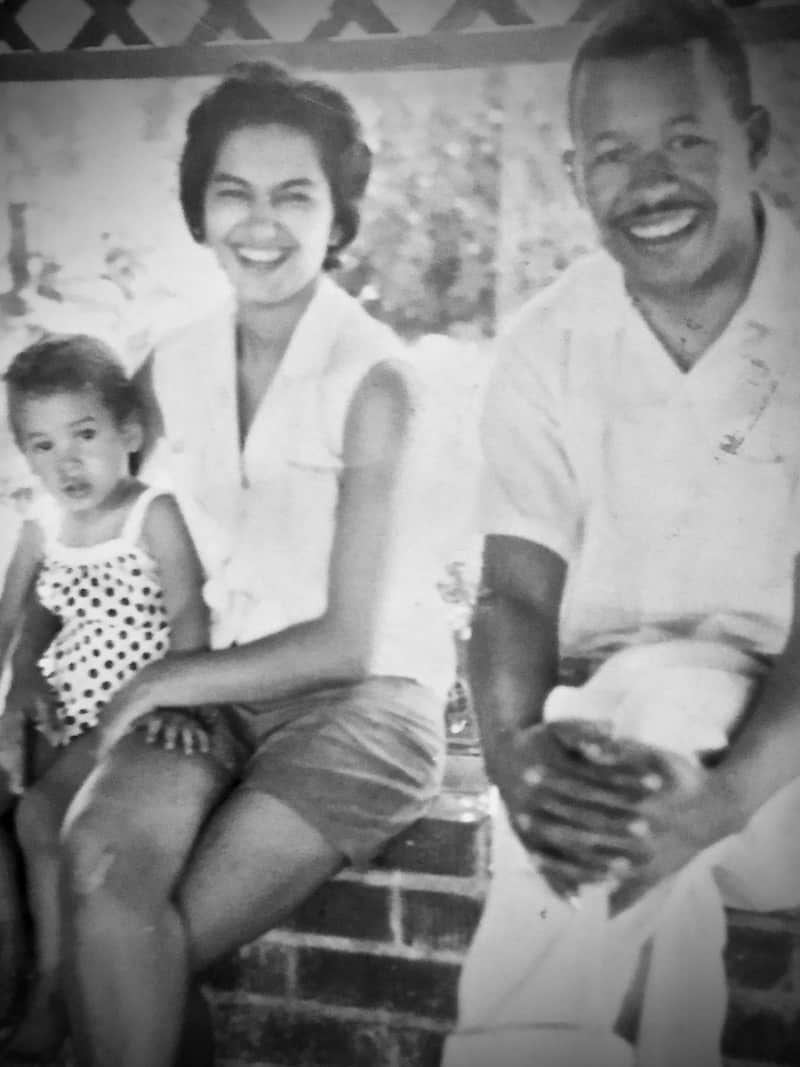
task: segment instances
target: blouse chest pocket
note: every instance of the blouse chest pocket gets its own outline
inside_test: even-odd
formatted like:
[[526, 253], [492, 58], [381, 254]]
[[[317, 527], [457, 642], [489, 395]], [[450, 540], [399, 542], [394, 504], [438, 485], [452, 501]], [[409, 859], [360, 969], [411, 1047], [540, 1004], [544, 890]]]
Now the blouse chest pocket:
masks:
[[298, 440], [287, 456], [284, 477], [286, 493], [284, 502], [290, 527], [300, 537], [325, 537], [327, 542], [333, 537], [342, 468], [341, 458], [333, 455], [317, 442]]

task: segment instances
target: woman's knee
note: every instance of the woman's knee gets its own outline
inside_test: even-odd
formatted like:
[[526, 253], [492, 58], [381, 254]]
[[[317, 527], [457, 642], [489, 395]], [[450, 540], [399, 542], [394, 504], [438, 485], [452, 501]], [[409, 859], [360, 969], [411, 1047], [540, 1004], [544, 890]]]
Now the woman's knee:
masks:
[[168, 885], [160, 873], [164, 865], [157, 841], [145, 828], [118, 814], [88, 808], [69, 818], [64, 824], [61, 837], [61, 878], [62, 890], [72, 908], [81, 911], [92, 910], [93, 905], [112, 901], [119, 906], [148, 913], [166, 904]]

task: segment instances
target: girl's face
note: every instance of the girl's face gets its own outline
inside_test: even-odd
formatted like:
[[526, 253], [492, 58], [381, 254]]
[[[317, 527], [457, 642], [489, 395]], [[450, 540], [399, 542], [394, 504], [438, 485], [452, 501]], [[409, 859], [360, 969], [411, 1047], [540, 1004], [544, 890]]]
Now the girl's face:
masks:
[[313, 140], [305, 132], [276, 124], [237, 129], [223, 141], [207, 184], [204, 203], [205, 239], [232, 284], [240, 305], [270, 306], [284, 303], [305, 292], [318, 278], [334, 229], [334, 209], [330, 187]]
[[132, 421], [120, 427], [93, 388], [78, 392], [63, 392], [47, 396], [21, 398], [15, 420], [20, 445], [31, 468], [47, 490], [67, 512], [85, 515], [115, 504], [116, 491], [129, 477], [129, 458], [142, 446], [142, 431], [139, 424]]

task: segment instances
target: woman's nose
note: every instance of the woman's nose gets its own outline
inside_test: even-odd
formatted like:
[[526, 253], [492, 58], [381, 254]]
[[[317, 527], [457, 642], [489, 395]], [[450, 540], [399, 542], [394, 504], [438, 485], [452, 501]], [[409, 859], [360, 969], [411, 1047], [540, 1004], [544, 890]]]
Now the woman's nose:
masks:
[[249, 218], [250, 223], [266, 230], [273, 231], [279, 227], [279, 222], [274, 204], [266, 197], [259, 197], [254, 199], [251, 203]]

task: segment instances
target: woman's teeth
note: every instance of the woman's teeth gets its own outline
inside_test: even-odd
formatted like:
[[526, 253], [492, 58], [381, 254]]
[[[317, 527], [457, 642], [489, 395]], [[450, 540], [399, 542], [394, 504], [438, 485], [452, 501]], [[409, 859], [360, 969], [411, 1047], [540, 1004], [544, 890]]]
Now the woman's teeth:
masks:
[[690, 227], [697, 218], [697, 210], [693, 208], [688, 208], [664, 212], [659, 212], [649, 219], [642, 219], [634, 223], [628, 223], [627, 231], [637, 239], [653, 241], [666, 239], [675, 236]]
[[238, 257], [245, 263], [262, 264], [272, 264], [280, 260], [286, 253], [281, 250], [268, 250], [245, 248], [238, 248]]

